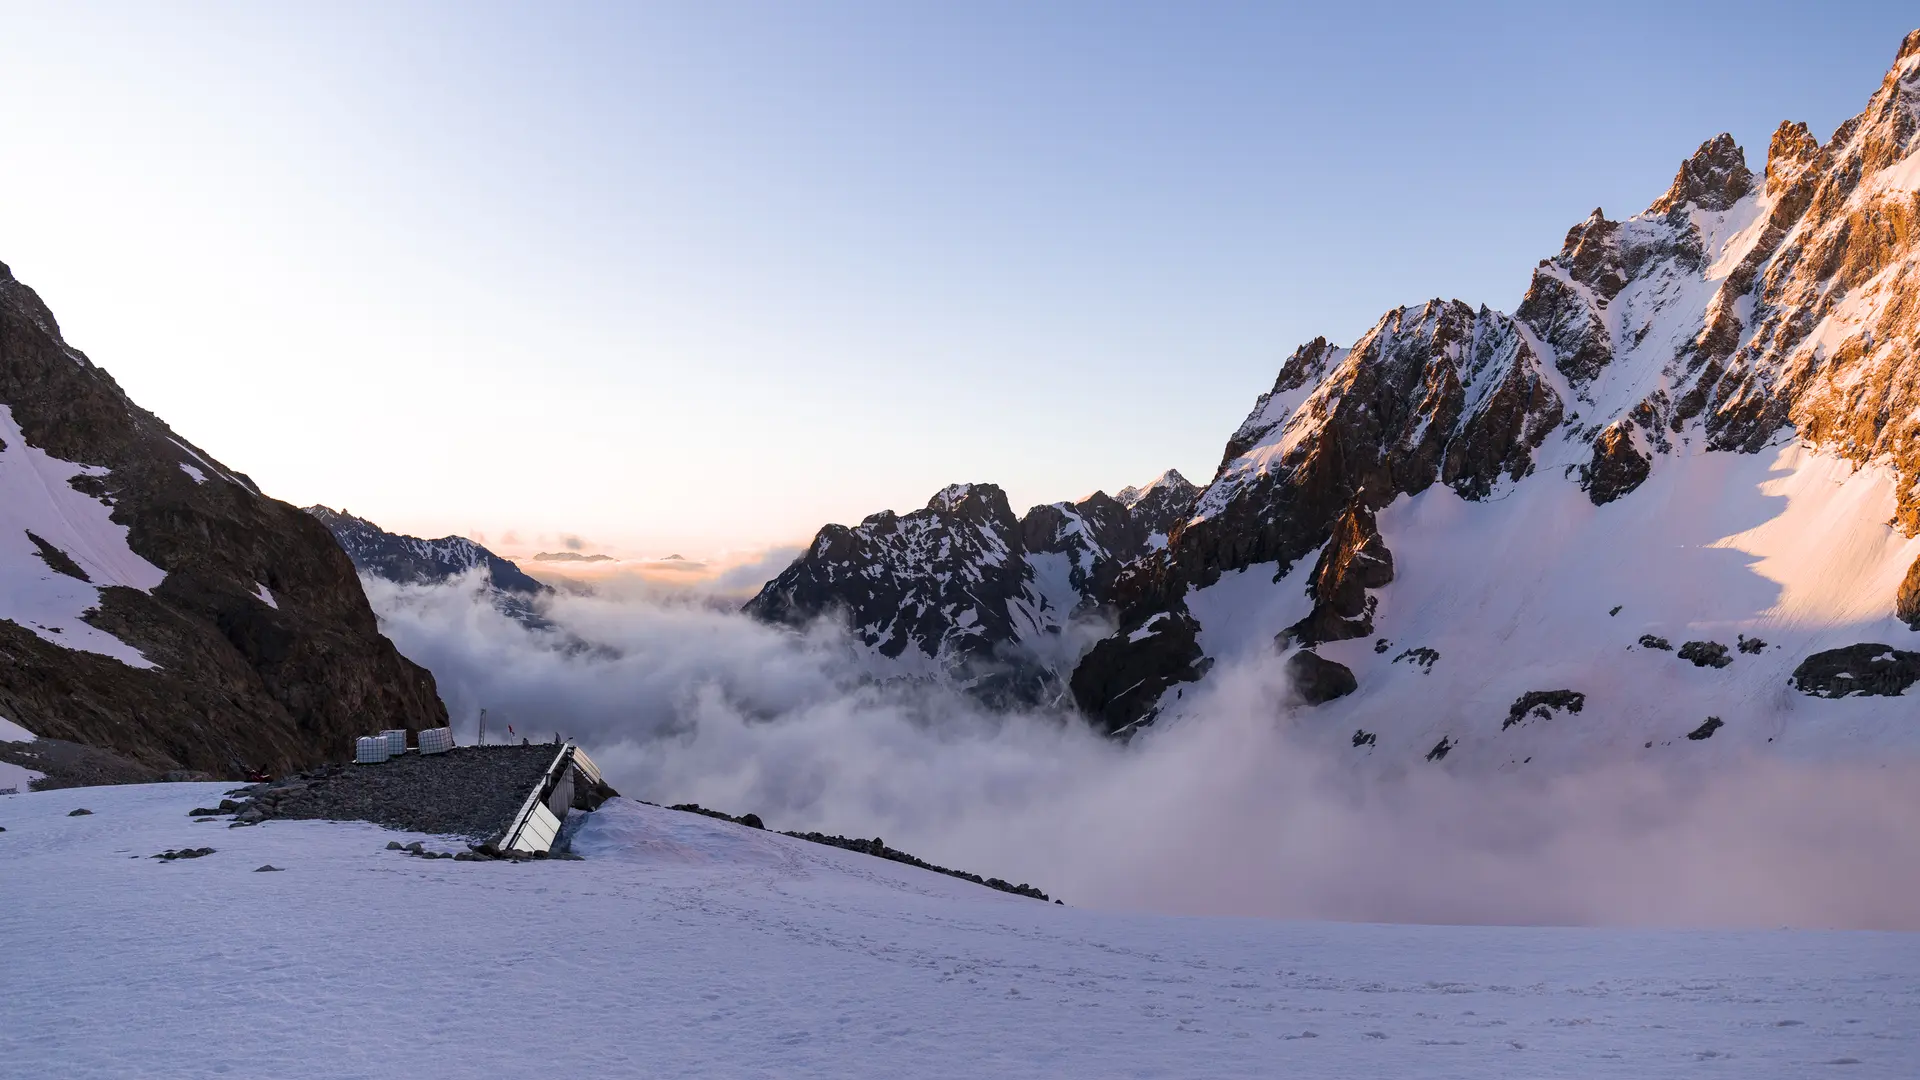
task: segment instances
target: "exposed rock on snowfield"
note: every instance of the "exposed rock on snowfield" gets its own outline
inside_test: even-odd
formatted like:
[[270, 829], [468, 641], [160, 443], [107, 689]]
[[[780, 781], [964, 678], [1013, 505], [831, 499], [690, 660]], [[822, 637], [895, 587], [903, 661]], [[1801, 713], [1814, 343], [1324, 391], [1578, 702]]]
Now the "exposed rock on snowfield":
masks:
[[1183, 518], [1196, 490], [1172, 470], [1143, 488], [1126, 488], [1116, 497], [1097, 492], [1079, 501], [1036, 506], [1017, 519], [1003, 491], [993, 484], [955, 484], [936, 494], [924, 509], [904, 515], [882, 510], [853, 527], [830, 525], [820, 530], [807, 550], [745, 606], [749, 614], [766, 621], [798, 626], [830, 614], [841, 614], [883, 673], [949, 676], [989, 700], [1035, 702], [1053, 697], [1080, 654], [1071, 631], [1079, 620], [1100, 617], [1120, 567], [1162, 546]]
[[1733, 663], [1726, 646], [1718, 642], [1702, 641], [1687, 641], [1679, 648], [1676, 654], [1679, 659], [1685, 660], [1699, 667], [1723, 668]]
[[231, 776], [249, 769], [283, 770], [336, 754], [350, 736], [377, 728], [427, 728], [446, 723], [432, 680], [381, 636], [350, 562], [319, 522], [271, 498], [130, 401], [108, 374], [63, 340], [54, 317], [36, 294], [0, 265], [0, 713], [51, 741], [79, 743], [115, 752], [158, 775], [186, 769]]
[[1358, 684], [1352, 671], [1339, 663], [1322, 658], [1314, 652], [1305, 649], [1292, 652], [1287, 658], [1285, 666], [1291, 689], [1306, 705], [1319, 705], [1353, 693]]
[[1578, 714], [1583, 710], [1586, 698], [1584, 693], [1565, 689], [1549, 691], [1530, 691], [1522, 695], [1514, 702], [1501, 726], [1503, 730], [1534, 720], [1547, 720], [1553, 717], [1554, 712], [1563, 710], [1569, 713]]
[[1355, 503], [1338, 519], [1310, 578], [1309, 588], [1315, 602], [1312, 612], [1280, 635], [1281, 644], [1292, 642], [1308, 645], [1368, 636], [1373, 632], [1371, 617], [1377, 602], [1366, 590], [1385, 587], [1393, 578], [1392, 557], [1380, 537], [1374, 516], [1361, 501]]
[[1920, 653], [1897, 650], [1886, 645], [1867, 643], [1826, 651], [1807, 657], [1795, 670], [1792, 677], [1794, 686], [1806, 693], [1831, 698], [1839, 698], [1854, 694], [1866, 696], [1899, 696], [1920, 679]]

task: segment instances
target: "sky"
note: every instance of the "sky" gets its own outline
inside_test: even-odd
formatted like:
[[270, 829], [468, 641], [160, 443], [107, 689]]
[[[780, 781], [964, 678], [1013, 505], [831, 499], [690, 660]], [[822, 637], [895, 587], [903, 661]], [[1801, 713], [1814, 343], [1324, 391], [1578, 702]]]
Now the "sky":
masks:
[[283, 500], [344, 507], [398, 532], [475, 535], [510, 555], [574, 543], [623, 555], [711, 558], [804, 540], [823, 523], [918, 507], [948, 482], [997, 482], [1022, 507], [1143, 482], [1171, 466], [1204, 483], [1227, 439], [1293, 348], [1319, 334], [1349, 344], [1391, 307], [1441, 296], [1512, 310], [1534, 266], [1596, 205], [1618, 218], [1646, 207], [1700, 141], [1730, 130], [1759, 170], [1775, 124], [1804, 119], [1821, 138], [1862, 107], [1919, 15], [1889, 2], [1806, 8], [1786, 3], [1464, 4], [701, 2], [627, 4], [7, 4], [0, 19], [0, 259], [50, 304], [68, 337], [178, 431]]

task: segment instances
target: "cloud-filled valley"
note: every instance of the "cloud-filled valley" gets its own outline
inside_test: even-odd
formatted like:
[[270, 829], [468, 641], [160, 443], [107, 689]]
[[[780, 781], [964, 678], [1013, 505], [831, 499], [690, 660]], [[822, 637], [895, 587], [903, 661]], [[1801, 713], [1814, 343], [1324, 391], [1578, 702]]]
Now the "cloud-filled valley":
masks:
[[824, 622], [800, 633], [762, 625], [692, 596], [553, 595], [545, 604], [553, 628], [533, 631], [497, 612], [474, 577], [442, 586], [403, 586], [364, 578], [384, 629], [409, 657], [431, 669], [464, 741], [485, 706], [492, 733], [582, 739], [625, 793], [660, 803], [688, 801], [763, 817], [770, 827], [875, 836], [934, 861], [1038, 884], [1074, 904], [1171, 912], [1384, 921], [1772, 926], [1916, 927], [1909, 899], [1920, 886], [1920, 839], [1901, 824], [1920, 816], [1920, 771], [1902, 762], [1794, 761], [1754, 756], [1702, 766], [1598, 759], [1579, 768], [1529, 774], [1359, 764], [1311, 729], [1312, 711], [1288, 707], [1276, 665], [1244, 664], [1215, 674], [1182, 718], [1123, 743], [1098, 735], [1075, 716], [1041, 711], [989, 711], [937, 681], [874, 682], [843, 632]]

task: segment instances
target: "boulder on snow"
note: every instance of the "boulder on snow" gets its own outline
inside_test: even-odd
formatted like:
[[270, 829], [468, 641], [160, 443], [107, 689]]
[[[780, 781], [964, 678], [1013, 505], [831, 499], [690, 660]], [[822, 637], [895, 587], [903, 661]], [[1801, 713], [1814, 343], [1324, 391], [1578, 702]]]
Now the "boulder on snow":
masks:
[[1920, 679], [1920, 653], [1897, 650], [1883, 644], [1865, 643], [1812, 654], [1795, 669], [1790, 681], [1795, 688], [1814, 696], [1838, 698], [1854, 694], [1866, 696], [1898, 696]]
[[1510, 707], [1509, 714], [1502, 724], [1502, 731], [1524, 722], [1530, 717], [1542, 720], [1550, 719], [1555, 711], [1560, 710], [1577, 714], [1583, 710], [1586, 694], [1577, 691], [1563, 690], [1530, 691], [1522, 695]]
[[1300, 650], [1290, 655], [1285, 662], [1285, 670], [1295, 693], [1306, 705], [1315, 706], [1347, 695], [1357, 690], [1357, 680], [1352, 671], [1343, 665], [1321, 657], [1312, 651]]
[[1704, 723], [1692, 731], [1688, 733], [1687, 738], [1694, 741], [1700, 741], [1710, 738], [1714, 732], [1725, 724], [1719, 717], [1709, 716]]
[[1688, 661], [1698, 667], [1723, 668], [1733, 663], [1726, 646], [1717, 642], [1695, 640], [1683, 643], [1678, 652], [1678, 658]]
[[1403, 660], [1407, 660], [1421, 669], [1423, 674], [1430, 673], [1434, 665], [1440, 658], [1438, 651], [1429, 647], [1414, 647], [1406, 650], [1395, 656], [1392, 662], [1397, 664]]

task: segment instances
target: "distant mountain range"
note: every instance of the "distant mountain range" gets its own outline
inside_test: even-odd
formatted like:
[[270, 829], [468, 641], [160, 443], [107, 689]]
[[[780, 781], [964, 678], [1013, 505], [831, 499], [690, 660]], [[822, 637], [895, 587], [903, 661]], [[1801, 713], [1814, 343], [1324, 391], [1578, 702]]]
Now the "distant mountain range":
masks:
[[990, 701], [1035, 702], [1061, 698], [1077, 649], [1069, 631], [1107, 606], [1113, 582], [1123, 566], [1164, 547], [1198, 490], [1171, 470], [1144, 488], [1125, 488], [1118, 498], [1097, 492], [1080, 500], [1036, 506], [1016, 519], [1002, 489], [992, 484], [953, 485], [935, 494], [925, 508], [902, 516], [885, 510], [852, 527], [829, 525], [821, 530], [803, 554], [745, 605], [747, 613], [767, 621], [799, 626], [830, 612], [843, 613], [857, 640], [889, 671], [952, 675]]
[[601, 554], [591, 554], [569, 551], [563, 552], [540, 552], [533, 556], [535, 561], [548, 562], [591, 563], [615, 561], [612, 556]]
[[550, 625], [536, 610], [535, 601], [553, 590], [522, 571], [518, 566], [466, 537], [448, 536], [430, 540], [386, 531], [369, 520], [317, 505], [305, 508], [305, 512], [325, 524], [359, 572], [400, 584], [437, 585], [478, 569], [483, 571], [497, 608], [527, 625], [542, 627]]

